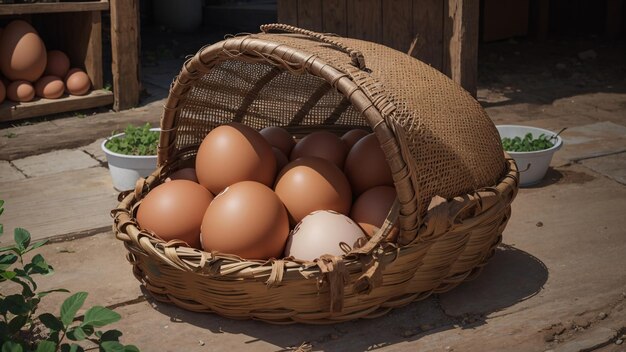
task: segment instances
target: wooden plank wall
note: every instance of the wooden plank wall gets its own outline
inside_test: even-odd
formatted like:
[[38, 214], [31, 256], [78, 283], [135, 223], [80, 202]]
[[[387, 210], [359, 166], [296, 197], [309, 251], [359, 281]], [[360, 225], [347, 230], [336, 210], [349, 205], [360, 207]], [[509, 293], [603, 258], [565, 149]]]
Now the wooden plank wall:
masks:
[[113, 90], [115, 97], [114, 110], [118, 111], [134, 107], [138, 104], [141, 90], [139, 52], [140, 52], [139, 0], [110, 0], [111, 24], [112, 67], [113, 75]]
[[278, 0], [278, 22], [299, 26], [303, 28], [381, 43], [411, 55], [429, 64], [433, 67], [445, 73], [471, 93], [476, 95], [479, 0], [286, 0]]

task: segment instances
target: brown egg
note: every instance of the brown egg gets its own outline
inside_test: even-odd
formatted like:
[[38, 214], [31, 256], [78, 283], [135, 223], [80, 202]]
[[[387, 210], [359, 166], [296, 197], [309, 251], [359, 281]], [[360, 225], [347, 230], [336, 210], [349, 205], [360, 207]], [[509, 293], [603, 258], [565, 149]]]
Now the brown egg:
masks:
[[169, 176], [166, 180], [166, 182], [173, 180], [187, 180], [192, 181], [196, 183], [198, 183], [198, 181], [195, 170], [194, 168], [185, 168], [178, 170], [169, 175]]
[[228, 186], [241, 181], [257, 181], [271, 187], [276, 173], [276, 160], [270, 144], [255, 130], [248, 126], [238, 123], [232, 123], [214, 128], [204, 139], [199, 148], [196, 158], [196, 173], [200, 184], [216, 194], [220, 192]]
[[48, 75], [49, 76], [44, 76], [37, 80], [35, 84], [35, 91], [38, 96], [49, 99], [56, 99], [62, 96], [65, 90], [65, 86], [63, 82], [59, 77]]
[[293, 148], [296, 143], [293, 137], [289, 132], [282, 128], [274, 126], [270, 126], [262, 129], [260, 133], [269, 143], [270, 145], [279, 149], [284, 155], [289, 156]]
[[90, 90], [91, 86], [91, 82], [89, 77], [84, 71], [75, 68], [68, 71], [65, 80], [65, 85], [67, 90], [69, 94], [76, 95], [84, 95]]
[[5, 87], [3, 82], [1, 80], [0, 82], [0, 104], [5, 100], [6, 94], [6, 87]]
[[362, 138], [368, 135], [370, 133], [369, 132], [363, 129], [354, 129], [349, 131], [342, 135], [341, 139], [347, 146], [349, 151], [353, 146], [354, 144]]
[[165, 241], [178, 239], [183, 241], [195, 248], [200, 248], [200, 231], [203, 217], [206, 210], [213, 199], [213, 195], [199, 184], [186, 180], [174, 180], [162, 184], [150, 191], [142, 201], [137, 212], [137, 220], [141, 228], [150, 230]]
[[346, 244], [350, 247], [348, 250], [359, 246], [364, 240], [364, 234], [357, 224], [345, 215], [330, 211], [317, 211], [308, 215], [298, 223], [290, 235], [285, 248], [285, 256], [307, 261], [313, 261], [322, 255], [327, 254], [336, 256], [340, 256], [345, 253], [340, 246], [342, 242]]
[[35, 90], [31, 83], [27, 81], [22, 80], [18, 80], [10, 83], [6, 90], [7, 98], [13, 101], [18, 102], [26, 102], [30, 101], [34, 98], [35, 94]]
[[47, 64], [45, 69], [44, 74], [49, 75], [60, 77], [66, 77], [67, 74], [70, 68], [70, 61], [67, 55], [63, 52], [59, 50], [51, 50], [47, 52]]
[[332, 210], [344, 214], [349, 214], [352, 197], [349, 183], [344, 174], [334, 164], [327, 160], [315, 157], [303, 157], [289, 163], [280, 173], [276, 180], [275, 192], [284, 204], [290, 216], [290, 220], [294, 224], [300, 221], [311, 212], [319, 210]]
[[46, 64], [47, 57], [45, 45], [34, 28], [28, 22], [21, 20], [14, 20], [4, 28], [0, 42], [0, 68], [3, 74], [12, 81], [23, 80], [34, 82], [43, 74]]
[[277, 175], [289, 162], [288, 158], [287, 157], [281, 150], [276, 147], [272, 147], [273, 152], [276, 159], [276, 160], [277, 165], [276, 170]]
[[344, 163], [348, 150], [348, 149], [338, 136], [326, 131], [318, 131], [309, 134], [300, 140], [294, 147], [290, 155], [290, 160], [292, 161], [305, 156], [317, 157], [331, 161], [342, 170]]
[[289, 232], [289, 225], [287, 213], [283, 205], [275, 193], [268, 187], [263, 184], [252, 181], [243, 181], [230, 186], [217, 196], [207, 209], [202, 222], [202, 246], [205, 251], [215, 251], [232, 254], [248, 259], [266, 260], [273, 257], [280, 258], [284, 248]]
[[358, 196], [365, 191], [376, 186], [393, 186], [393, 180], [390, 169], [378, 140], [374, 134], [370, 134], [358, 141], [352, 148], [347, 156], [344, 171], [352, 187], [353, 193]]
[[387, 186], [377, 186], [366, 191], [358, 197], [352, 206], [350, 214], [350, 218], [358, 223], [368, 237], [372, 237], [383, 224], [396, 198], [396, 192], [395, 188]]

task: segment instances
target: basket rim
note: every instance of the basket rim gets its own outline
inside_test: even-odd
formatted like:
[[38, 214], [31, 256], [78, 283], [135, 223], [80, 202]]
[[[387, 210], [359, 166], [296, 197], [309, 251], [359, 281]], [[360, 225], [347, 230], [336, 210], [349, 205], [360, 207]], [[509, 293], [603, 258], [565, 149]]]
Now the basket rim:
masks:
[[[122, 241], [131, 253], [147, 255], [182, 270], [204, 276], [215, 277], [229, 277], [239, 279], [249, 279], [255, 276], [235, 270], [222, 272], [221, 268], [237, 266], [245, 270], [258, 270], [266, 272], [261, 276], [269, 278], [264, 282], [270, 287], [279, 284], [283, 281], [306, 279], [326, 274], [325, 266], [329, 261], [341, 262], [349, 273], [362, 273], [354, 285], [361, 285], [361, 290], [365, 292], [372, 289], [376, 284], [373, 277], [386, 264], [392, 262], [406, 250], [427, 241], [434, 241], [441, 233], [432, 232], [428, 222], [420, 228], [420, 235], [408, 245], [397, 245], [385, 242], [380, 244], [373, 253], [357, 254], [351, 252], [338, 257], [324, 256], [313, 262], [296, 261], [290, 258], [272, 258], [265, 261], [244, 259], [233, 255], [214, 252], [206, 252], [202, 250], [188, 247], [181, 241], [166, 242], [147, 232], [140, 229], [132, 213], [138, 206], [136, 200], [149, 191], [151, 186], [167, 178], [162, 165], [146, 179], [140, 179], [135, 190], [120, 193], [118, 208], [111, 210], [111, 215], [114, 219], [114, 227], [116, 238]], [[472, 197], [479, 199], [480, 205], [472, 216], [459, 223], [447, 218], [449, 214], [445, 214], [443, 220], [440, 213], [432, 221], [445, 221], [453, 226], [472, 227], [482, 219], [500, 211], [514, 199], [518, 191], [519, 173], [514, 159], [505, 152], [507, 172], [496, 185], [476, 190], [473, 195], [469, 194], [457, 197], [463, 198]], [[485, 193], [491, 193], [494, 197], [490, 200], [484, 199]], [[369, 260], [363, 260], [366, 256]]]

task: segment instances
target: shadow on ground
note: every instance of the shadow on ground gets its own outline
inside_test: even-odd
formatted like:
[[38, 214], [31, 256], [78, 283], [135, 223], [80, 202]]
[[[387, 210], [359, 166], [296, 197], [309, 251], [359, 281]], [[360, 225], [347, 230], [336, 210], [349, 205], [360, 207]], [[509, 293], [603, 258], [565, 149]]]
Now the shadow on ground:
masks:
[[189, 312], [174, 306], [154, 301], [147, 295], [153, 307], [159, 312], [170, 317], [171, 323], [187, 323], [210, 331], [214, 334], [240, 334], [250, 337], [246, 342], [253, 349], [255, 343], [261, 341], [286, 349], [301, 346], [304, 342], [309, 344], [315, 349], [354, 351], [360, 351], [373, 349], [419, 339], [424, 336], [459, 327], [470, 328], [484, 324], [488, 314], [501, 310], [536, 295], [542, 288], [548, 277], [548, 270], [540, 260], [528, 253], [509, 246], [501, 245], [480, 276], [474, 281], [464, 283], [450, 292], [419, 301], [395, 310], [384, 316], [373, 320], [366, 319], [330, 325], [316, 326], [300, 324], [284, 325], [275, 325], [253, 320], [240, 321], [224, 318], [214, 314]]
[[484, 107], [495, 107], [521, 103], [534, 104], [551, 104], [558, 99], [589, 93], [626, 93], [626, 45], [625, 41], [591, 36], [582, 36], [574, 37], [560, 36], [541, 41], [525, 38], [480, 44], [479, 50], [478, 81], [479, 88], [488, 87], [492, 93], [488, 96], [482, 96], [479, 90], [479, 100]]

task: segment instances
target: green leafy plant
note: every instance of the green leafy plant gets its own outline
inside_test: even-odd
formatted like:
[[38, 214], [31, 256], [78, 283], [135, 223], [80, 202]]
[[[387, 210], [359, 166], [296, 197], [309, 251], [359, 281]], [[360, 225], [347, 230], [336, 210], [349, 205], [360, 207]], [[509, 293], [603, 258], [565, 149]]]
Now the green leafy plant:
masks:
[[159, 131], [150, 131], [150, 124], [146, 123], [145, 125], [138, 127], [129, 125], [125, 128], [123, 137], [110, 138], [104, 146], [113, 152], [128, 155], [156, 155], [159, 136]]
[[[0, 283], [11, 282], [17, 285], [15, 294], [0, 293], [0, 347], [2, 352], [21, 352], [25, 351], [46, 352], [79, 352], [85, 349], [78, 343], [87, 340], [98, 345], [101, 352], [134, 352], [139, 350], [136, 346], [120, 344], [119, 337], [123, 334], [117, 330], [101, 331], [97, 329], [120, 320], [119, 314], [105, 307], [95, 306], [88, 309], [82, 317], [76, 316], [88, 295], [86, 292], [77, 292], [66, 299], [62, 304], [58, 316], [50, 313], [36, 314], [42, 298], [53, 292], [70, 292], [65, 289], [58, 289], [39, 291], [34, 276], [39, 275], [52, 275], [53, 269], [40, 254], [33, 256], [30, 262], [25, 263], [24, 255], [44, 245], [46, 241], [41, 241], [31, 244], [30, 232], [22, 228], [14, 228], [15, 244], [0, 248]], [[4, 201], [0, 200], [0, 216], [4, 210]], [[4, 227], [0, 223], [0, 235], [3, 234]]]
[[512, 138], [506, 137], [502, 139], [502, 144], [505, 151], [520, 152], [526, 152], [542, 150], [551, 148], [555, 144], [551, 141], [556, 136], [549, 137], [544, 134], [540, 134], [538, 138], [533, 137], [532, 133], [527, 133], [522, 139], [518, 136]]

